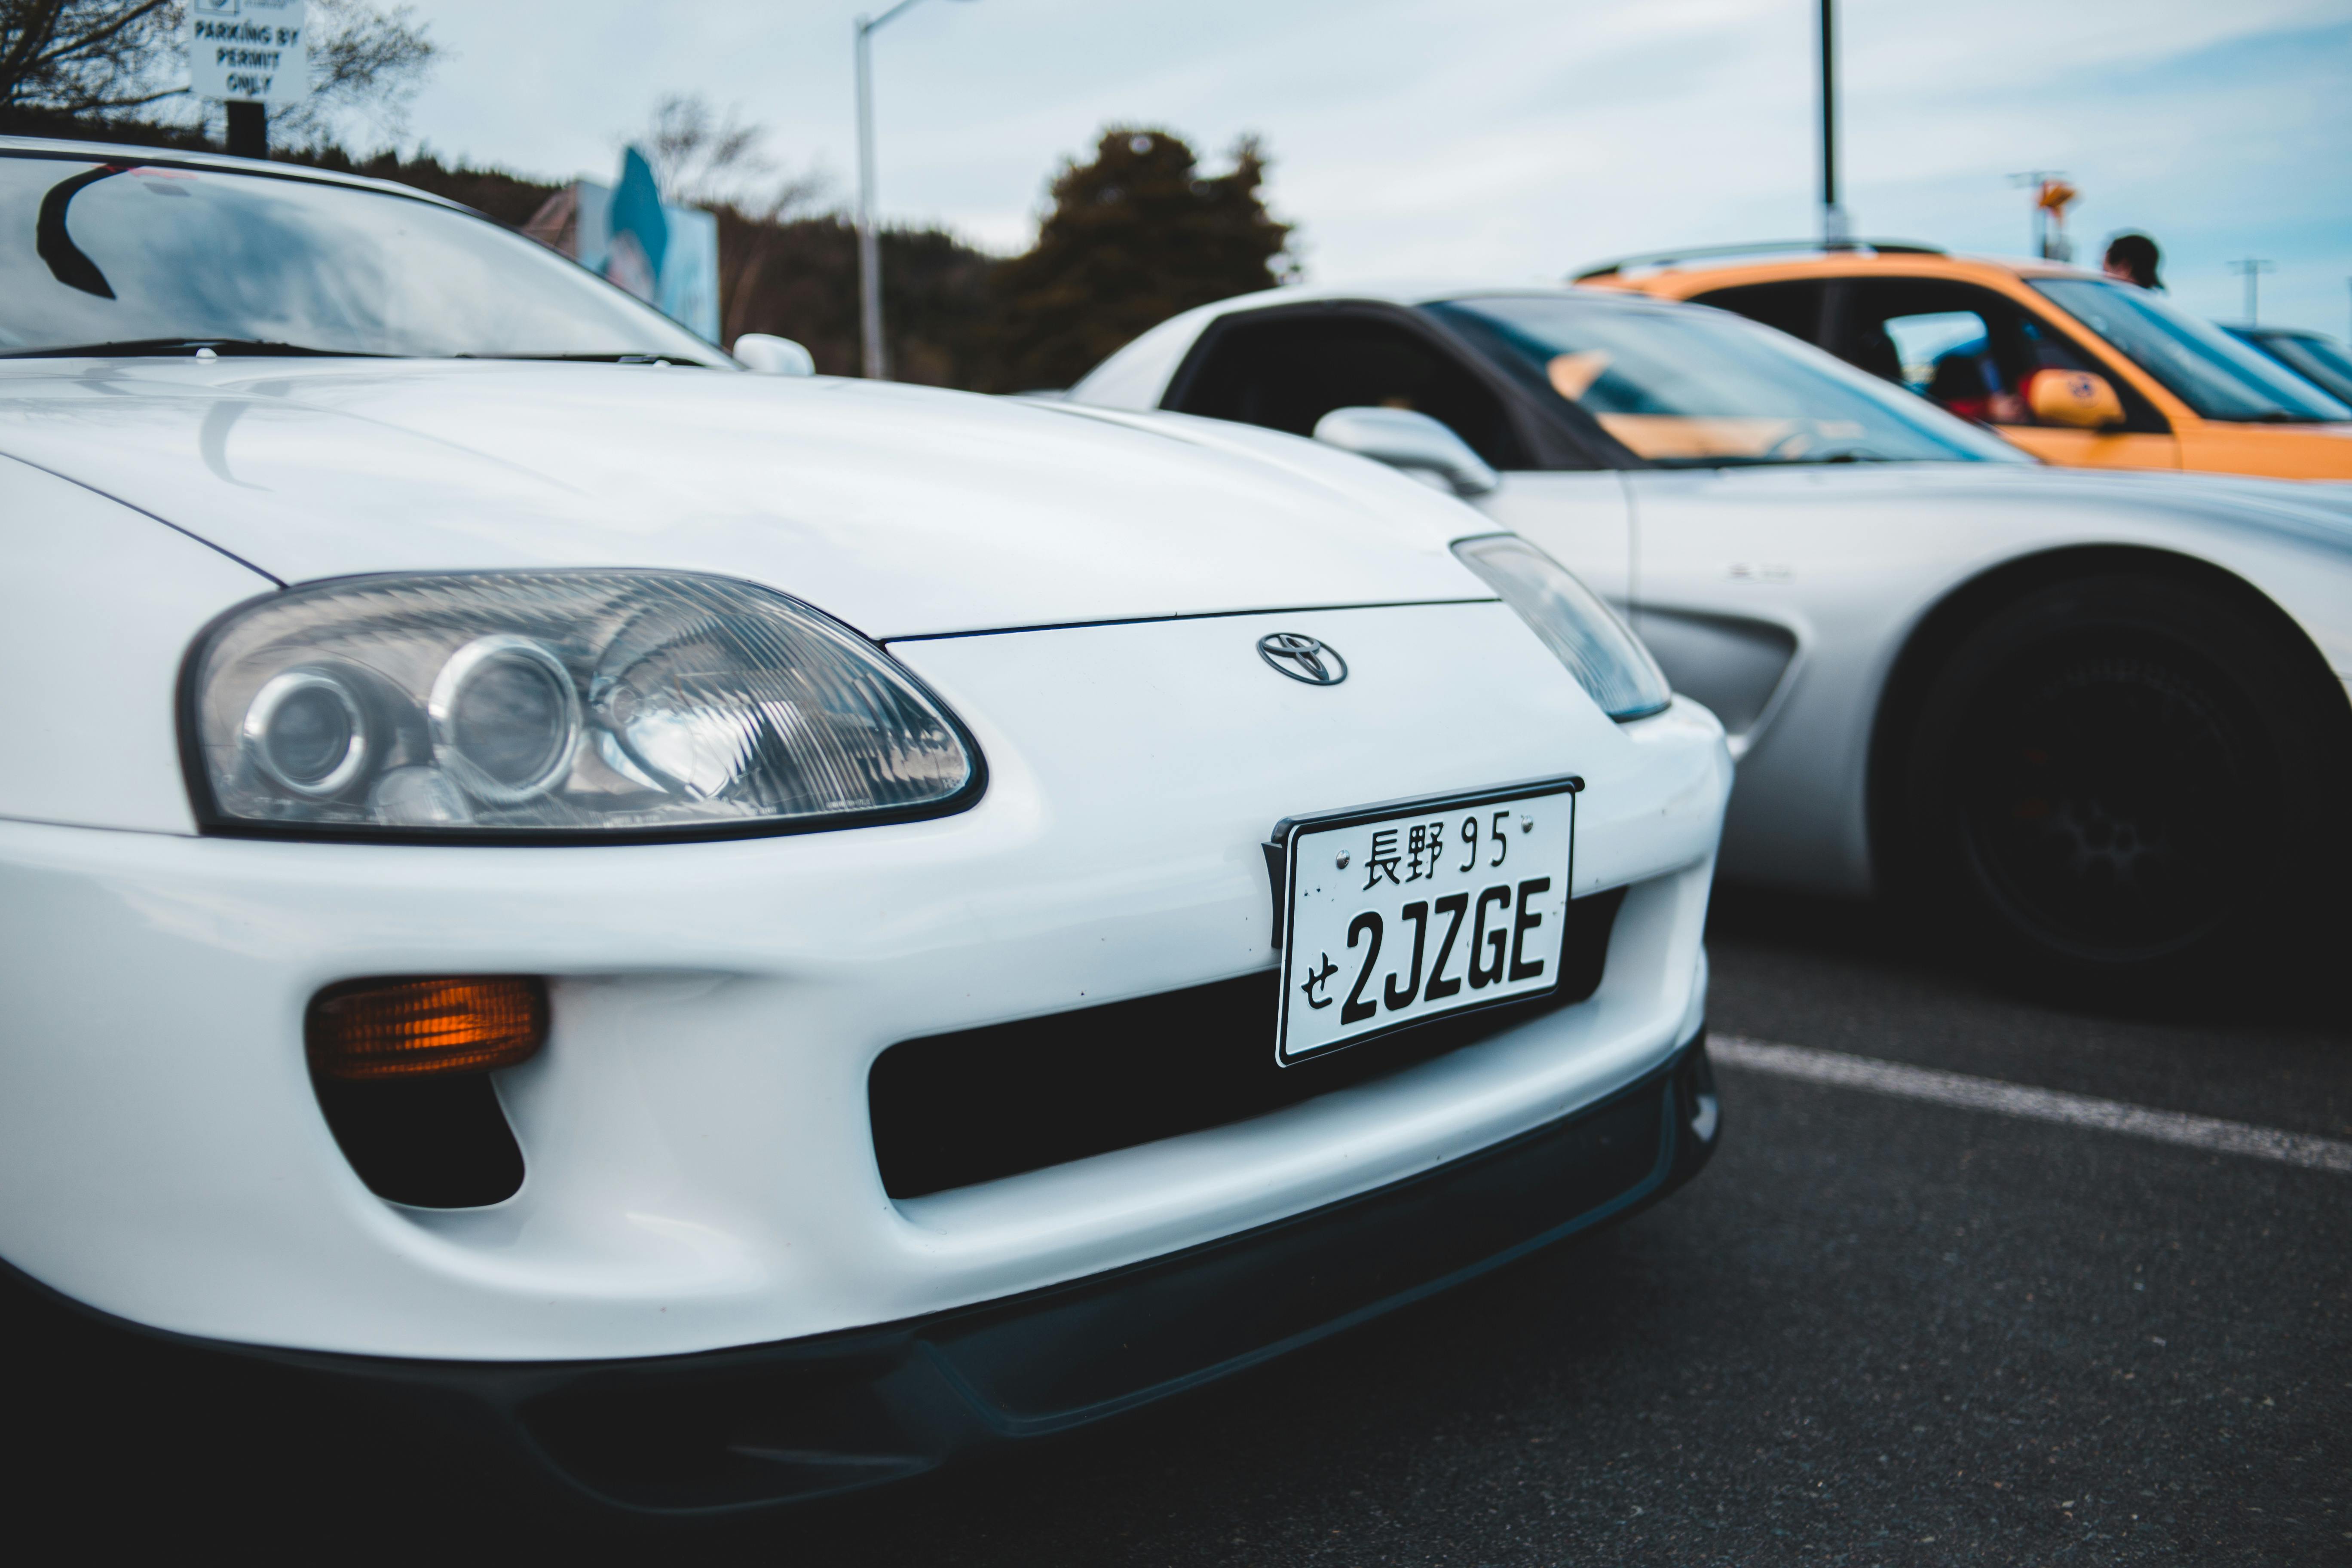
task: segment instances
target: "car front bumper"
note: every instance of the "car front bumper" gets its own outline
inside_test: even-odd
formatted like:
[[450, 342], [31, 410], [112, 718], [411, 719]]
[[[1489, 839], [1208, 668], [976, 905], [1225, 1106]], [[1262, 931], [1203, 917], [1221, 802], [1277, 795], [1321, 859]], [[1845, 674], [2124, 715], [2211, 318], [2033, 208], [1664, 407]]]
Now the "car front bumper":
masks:
[[[803, 1339], [990, 1303], [1174, 1254], [1391, 1185], [1592, 1106], [1657, 1068], [1699, 1025], [1706, 981], [1700, 932], [1730, 766], [1714, 719], [1692, 706], [1613, 725], [1505, 605], [1484, 602], [1079, 628], [911, 643], [899, 652], [969, 722], [989, 762], [988, 794], [960, 816], [843, 831], [707, 843], [516, 847], [269, 841], [0, 823], [0, 1258], [68, 1298], [131, 1322], [204, 1339], [357, 1355], [496, 1363], [657, 1357]], [[893, 1196], [877, 1163], [868, 1078], [893, 1046], [1265, 975], [1274, 960], [1264, 838], [1286, 815], [1571, 773], [1581, 775], [1572, 882], [1580, 899], [1623, 889], [1596, 993], [1433, 1058], [1261, 1114], [920, 1196]], [[302, 1018], [320, 988], [363, 976], [458, 973], [544, 976], [553, 1021], [541, 1055], [493, 1077], [528, 1173], [513, 1197], [483, 1208], [422, 1209], [379, 1198], [346, 1162], [309, 1079]], [[1306, 631], [1346, 650], [1349, 681], [1314, 689], [1268, 672], [1254, 647], [1271, 630]], [[1181, 1040], [1105, 1042], [1187, 1072]]]
[[687, 1355], [596, 1361], [497, 1363], [347, 1356], [207, 1342], [100, 1319], [178, 1361], [258, 1360], [299, 1381], [360, 1387], [454, 1438], [457, 1447], [558, 1503], [670, 1516], [723, 1513], [786, 1504], [909, 1479], [971, 1451], [1055, 1435], [1187, 1390], [1409, 1304], [1657, 1201], [1700, 1171], [1720, 1138], [1721, 1116], [1702, 1030], [1661, 1065], [1602, 1100], [1478, 1152], [1350, 1198], [1167, 1256], [1000, 1300], [849, 1331]]

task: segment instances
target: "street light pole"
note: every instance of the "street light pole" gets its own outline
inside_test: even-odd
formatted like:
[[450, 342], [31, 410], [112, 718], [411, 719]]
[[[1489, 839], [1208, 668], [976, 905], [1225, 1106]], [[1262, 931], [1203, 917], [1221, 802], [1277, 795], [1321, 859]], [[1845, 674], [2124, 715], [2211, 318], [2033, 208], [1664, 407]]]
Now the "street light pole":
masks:
[[883, 378], [883, 348], [880, 310], [878, 247], [873, 226], [873, 142], [871, 95], [870, 34], [877, 24], [862, 15], [856, 19], [856, 72], [859, 180], [857, 222], [863, 376], [871, 379]]
[[887, 379], [884, 347], [878, 243], [874, 224], [875, 166], [870, 35], [921, 0], [900, 0], [877, 16], [858, 16], [855, 22], [855, 50], [859, 176], [856, 224], [858, 246], [862, 362], [863, 374], [869, 379]]
[[2267, 259], [2249, 258], [2228, 262], [2230, 269], [2241, 273], [2244, 279], [2245, 320], [2248, 326], [2258, 325], [2258, 279], [2261, 273], [2276, 271], [2276, 263]]
[[1849, 225], [1839, 202], [1837, 158], [1837, 94], [1834, 20], [1835, 0], [1820, 0], [1819, 16], [1821, 93], [1822, 225], [1824, 246], [1838, 246], [1849, 238]]

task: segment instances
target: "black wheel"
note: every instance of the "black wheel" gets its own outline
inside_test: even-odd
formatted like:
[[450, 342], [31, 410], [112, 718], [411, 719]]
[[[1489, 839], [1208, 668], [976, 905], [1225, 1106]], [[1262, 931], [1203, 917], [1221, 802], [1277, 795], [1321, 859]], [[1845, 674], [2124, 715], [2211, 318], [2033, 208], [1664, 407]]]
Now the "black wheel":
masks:
[[2107, 994], [2210, 985], [2294, 931], [2321, 868], [2336, 858], [2323, 784], [2343, 718], [2320, 711], [2309, 666], [2274, 626], [2218, 592], [2158, 574], [2086, 577], [2024, 594], [1967, 634], [1929, 679], [1900, 774], [1905, 879], [1927, 913], [2025, 976], [2079, 993]]

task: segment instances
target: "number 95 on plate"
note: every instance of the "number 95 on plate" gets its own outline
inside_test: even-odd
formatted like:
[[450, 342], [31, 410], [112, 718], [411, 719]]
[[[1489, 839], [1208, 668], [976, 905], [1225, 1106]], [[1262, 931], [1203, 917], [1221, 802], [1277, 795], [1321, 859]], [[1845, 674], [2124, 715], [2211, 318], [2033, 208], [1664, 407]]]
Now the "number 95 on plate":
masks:
[[1570, 776], [1479, 792], [1286, 819], [1274, 834], [1281, 858], [1283, 984], [1277, 1021], [1276, 1058], [1285, 1066], [1435, 1018], [1503, 1002], [1527, 1000], [1556, 987], [1571, 873], [1578, 778]]

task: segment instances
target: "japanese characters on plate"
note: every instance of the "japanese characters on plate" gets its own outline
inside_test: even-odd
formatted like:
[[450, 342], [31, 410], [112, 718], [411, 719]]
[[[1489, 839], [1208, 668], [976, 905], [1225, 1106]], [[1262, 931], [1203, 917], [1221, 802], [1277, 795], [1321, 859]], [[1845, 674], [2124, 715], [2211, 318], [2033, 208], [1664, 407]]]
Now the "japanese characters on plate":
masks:
[[1544, 993], [1556, 985], [1572, 858], [1577, 778], [1562, 778], [1475, 794], [1290, 820], [1280, 826], [1283, 977], [1276, 1055], [1284, 1065], [1444, 1015]]

